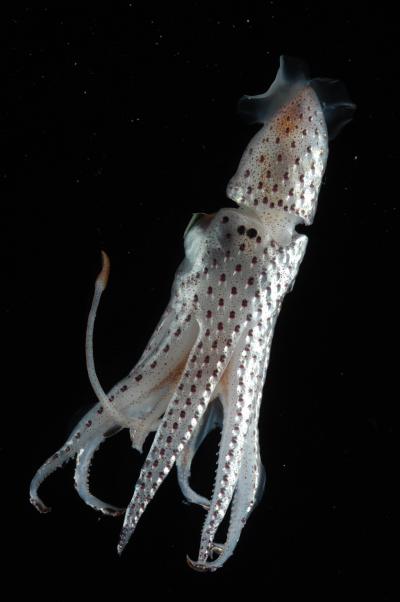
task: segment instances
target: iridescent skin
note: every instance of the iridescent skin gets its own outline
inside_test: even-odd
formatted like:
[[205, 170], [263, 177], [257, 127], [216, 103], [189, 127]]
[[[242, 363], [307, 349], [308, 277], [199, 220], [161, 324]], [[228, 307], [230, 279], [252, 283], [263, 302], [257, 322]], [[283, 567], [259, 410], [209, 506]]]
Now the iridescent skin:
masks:
[[[106, 514], [116, 515], [126, 512], [118, 551], [123, 550], [148, 504], [175, 463], [182, 492], [188, 500], [205, 508], [207, 513], [201, 536], [198, 559], [187, 563], [197, 570], [214, 570], [221, 567], [234, 550], [246, 521], [262, 495], [265, 479], [258, 442], [258, 417], [274, 328], [284, 296], [292, 287], [306, 248], [307, 237], [294, 231], [297, 223], [311, 224], [316, 209], [318, 193], [328, 154], [328, 135], [323, 108], [310, 82], [300, 73], [291, 81], [285, 73], [285, 61], [281, 60], [277, 79], [265, 95], [245, 98], [245, 102], [260, 99], [267, 107], [265, 123], [250, 142], [228, 187], [226, 194], [240, 205], [235, 209], [223, 209], [212, 215], [195, 215], [185, 234], [185, 258], [175, 276], [170, 303], [140, 360], [127, 377], [105, 394], [96, 377], [91, 346], [94, 319], [101, 294], [106, 285], [109, 267], [107, 257], [103, 255], [103, 269], [96, 282], [96, 291], [88, 326], [87, 351], [89, 374], [99, 401], [78, 424], [63, 447], [38, 470], [31, 484], [31, 502], [42, 512], [49, 511], [36, 493], [42, 481], [67, 460], [76, 457], [75, 485], [79, 494], [87, 504]], [[133, 447], [140, 451], [148, 434], [155, 431], [154, 439], [126, 511], [99, 500], [88, 491], [88, 472], [93, 455], [103, 440], [122, 429], [129, 428]], [[213, 492], [210, 501], [194, 492], [189, 485], [191, 464], [194, 454], [210, 430], [217, 427], [222, 430], [218, 462]], [[227, 538], [223, 545], [214, 541], [215, 535], [232, 501]]]

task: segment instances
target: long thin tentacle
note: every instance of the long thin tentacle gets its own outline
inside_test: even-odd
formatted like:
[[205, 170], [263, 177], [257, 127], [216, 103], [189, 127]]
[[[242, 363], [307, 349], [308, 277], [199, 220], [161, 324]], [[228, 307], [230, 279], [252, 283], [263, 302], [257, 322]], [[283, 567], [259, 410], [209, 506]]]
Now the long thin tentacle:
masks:
[[89, 379], [101, 405], [97, 405], [85, 416], [71, 434], [67, 442], [40, 467], [33, 479], [30, 486], [30, 502], [41, 512], [51, 511], [38, 496], [38, 489], [42, 482], [53, 472], [75, 456], [93, 436], [100, 435], [106, 421], [103, 412], [105, 408], [108, 415], [119, 425], [125, 424], [125, 420], [112, 404], [111, 396], [107, 396], [100, 385], [95, 371], [93, 355], [93, 330], [97, 310], [102, 293], [106, 287], [109, 275], [110, 265], [107, 255], [102, 250], [102, 269], [96, 280], [94, 294], [91, 309], [89, 314], [86, 335], [86, 356]]
[[110, 262], [106, 253], [101, 250], [102, 258], [102, 268], [95, 282], [95, 290], [87, 324], [85, 349], [86, 351], [86, 357], [88, 376], [93, 389], [98, 399], [103, 405], [108, 414], [111, 416], [116, 423], [126, 427], [130, 425], [128, 422], [110, 401], [108, 397], [101, 386], [96, 373], [94, 361], [93, 348], [93, 334], [96, 315], [101, 296], [107, 285], [110, 269]]
[[195, 346], [187, 361], [183, 375], [169, 404], [141, 472], [131, 501], [126, 512], [118, 552], [122, 552], [133, 532], [143, 512], [174, 464], [176, 459], [190, 439], [194, 430], [205, 411], [227, 363], [228, 363], [237, 342], [234, 331], [227, 332], [225, 336], [220, 336], [219, 340], [211, 341], [208, 330], [205, 334], [200, 326], [200, 330]]

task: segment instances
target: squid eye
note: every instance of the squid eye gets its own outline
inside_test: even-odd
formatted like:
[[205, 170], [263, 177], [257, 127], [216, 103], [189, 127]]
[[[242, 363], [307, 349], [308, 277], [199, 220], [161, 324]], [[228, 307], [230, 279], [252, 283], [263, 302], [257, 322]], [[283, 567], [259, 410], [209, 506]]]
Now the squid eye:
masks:
[[246, 231], [244, 226], [242, 225], [243, 226], [239, 226], [237, 230], [237, 232], [241, 235], [243, 235], [245, 232]]
[[253, 228], [247, 230], [247, 236], [250, 238], [255, 238], [257, 235], [257, 230]]

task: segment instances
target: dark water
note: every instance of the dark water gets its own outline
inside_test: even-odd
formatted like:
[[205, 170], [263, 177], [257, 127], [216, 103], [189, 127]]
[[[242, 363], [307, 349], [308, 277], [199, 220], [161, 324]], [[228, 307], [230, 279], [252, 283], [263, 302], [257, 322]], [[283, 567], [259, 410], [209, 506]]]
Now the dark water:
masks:
[[[3, 256], [1, 309], [4, 320], [3, 349], [8, 360], [3, 377], [3, 406], [6, 410], [2, 440], [4, 520], [3, 554], [20, 576], [12, 585], [51, 595], [48, 574], [57, 581], [57, 592], [104, 593], [109, 587], [113, 596], [195, 595], [233, 597], [240, 590], [274, 601], [300, 599], [345, 600], [368, 594], [381, 601], [394, 599], [390, 546], [394, 514], [393, 410], [396, 394], [388, 392], [397, 270], [394, 263], [398, 220], [398, 104], [395, 97], [395, 57], [398, 50], [394, 16], [380, 5], [366, 11], [335, 3], [328, 6], [298, 3], [295, 8], [268, 1], [226, 9], [195, 1], [179, 5], [132, 2], [111, 15], [107, 11], [23, 9], [1, 16], [1, 154], [0, 167]], [[199, 575], [186, 568], [185, 555], [196, 556], [204, 512], [183, 503], [173, 472], [160, 489], [121, 559], [115, 553], [121, 520], [99, 517], [82, 503], [73, 488], [71, 465], [56, 473], [40, 490], [54, 512], [42, 517], [28, 504], [28, 484], [38, 466], [63, 443], [71, 427], [71, 417], [94, 399], [85, 371], [84, 332], [102, 248], [108, 252], [112, 266], [109, 287], [101, 305], [96, 326], [95, 351], [98, 374], [105, 390], [128, 372], [139, 357], [168, 300], [173, 274], [183, 255], [182, 234], [193, 212], [233, 205], [225, 196], [225, 187], [253, 130], [236, 119], [235, 106], [240, 95], [263, 92], [272, 80], [282, 52], [302, 57], [310, 64], [312, 75], [342, 78], [358, 108], [355, 118], [332, 144], [315, 223], [306, 229], [310, 243], [292, 294], [285, 300], [275, 333], [260, 422], [261, 455], [267, 470], [267, 491], [243, 533], [234, 557], [215, 575]], [[114, 504], [127, 504], [143, 460], [130, 447], [126, 431], [105, 443], [92, 468], [93, 491]], [[212, 485], [218, 436], [211, 436], [194, 465], [194, 484], [206, 495]]]

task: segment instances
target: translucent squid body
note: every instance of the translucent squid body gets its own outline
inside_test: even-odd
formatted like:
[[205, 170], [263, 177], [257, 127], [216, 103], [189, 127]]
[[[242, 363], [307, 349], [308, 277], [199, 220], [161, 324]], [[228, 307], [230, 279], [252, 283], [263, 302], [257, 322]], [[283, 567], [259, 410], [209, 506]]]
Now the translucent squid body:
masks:
[[[236, 173], [228, 184], [227, 194], [239, 207], [223, 209], [212, 215], [195, 213], [184, 234], [185, 258], [175, 275], [170, 302], [139, 362], [128, 375], [105, 395], [95, 373], [92, 349], [93, 324], [100, 296], [106, 285], [109, 268], [108, 257], [103, 253], [103, 268], [96, 282], [95, 294], [88, 322], [86, 349], [89, 376], [99, 401], [78, 424], [63, 447], [43, 464], [31, 482], [30, 500], [41, 513], [49, 510], [38, 496], [38, 488], [45, 478], [69, 459], [76, 458], [75, 486], [82, 499], [93, 508], [109, 515], [126, 513], [118, 550], [122, 551], [133, 533], [143, 512], [175, 464], [182, 493], [192, 503], [201, 505], [206, 511], [197, 561], [188, 559], [189, 566], [201, 571], [218, 569], [232, 555], [244, 526], [263, 493], [265, 479], [258, 439], [258, 419], [274, 326], [285, 294], [291, 290], [306, 248], [307, 237], [296, 232], [296, 224], [311, 224], [316, 210], [318, 194], [328, 155], [328, 141], [351, 116], [354, 109], [339, 81], [308, 78], [300, 61], [282, 56], [276, 79], [265, 94], [242, 97], [239, 107], [248, 119], [263, 124], [245, 150]], [[156, 432], [127, 510], [102, 502], [89, 491], [88, 474], [93, 455], [103, 441], [122, 429], [129, 428], [133, 447], [140, 451], [147, 436]], [[212, 499], [205, 499], [190, 487], [190, 474], [193, 457], [207, 434], [216, 427], [221, 428], [221, 440]], [[216, 533], [230, 505], [230, 520], [225, 543], [215, 542]]]

